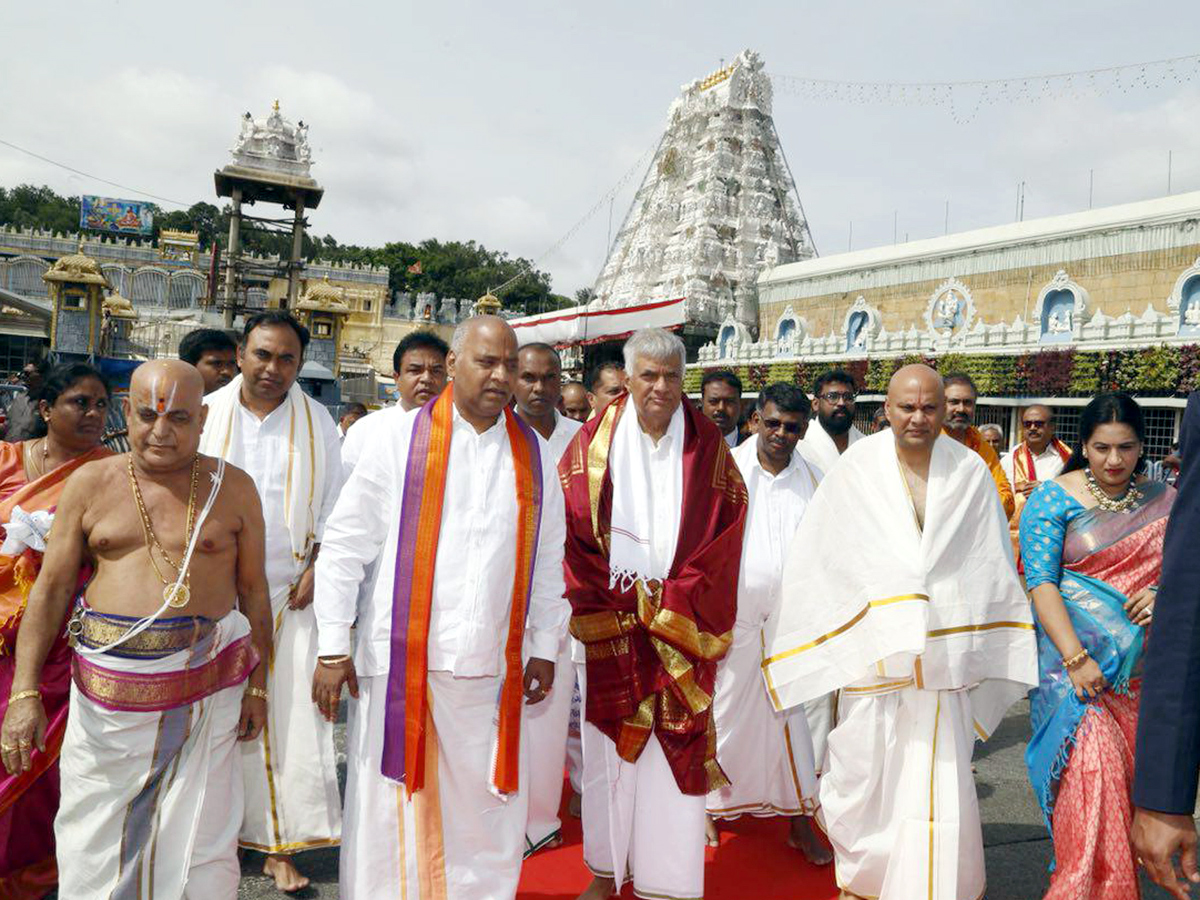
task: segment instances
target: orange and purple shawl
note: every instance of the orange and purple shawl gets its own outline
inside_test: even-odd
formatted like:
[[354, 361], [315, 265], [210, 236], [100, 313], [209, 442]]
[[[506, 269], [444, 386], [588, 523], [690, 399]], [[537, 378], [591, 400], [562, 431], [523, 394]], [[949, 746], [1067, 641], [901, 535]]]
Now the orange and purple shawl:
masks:
[[[422, 408], [416, 416], [407, 459], [395, 569], [390, 661], [385, 712], [385, 732], [381, 771], [384, 776], [405, 783], [409, 796], [422, 788], [425, 776], [425, 745], [428, 714], [427, 676], [428, 644], [434, 578], [453, 423], [453, 384]], [[542, 503], [542, 471], [537, 436], [507, 407], [504, 416], [516, 474], [517, 516], [516, 565], [512, 591], [508, 633], [504, 649], [505, 669], [499, 704], [498, 741], [491, 784], [500, 794], [512, 794], [518, 790], [521, 703], [523, 687], [522, 652], [524, 626], [535, 562]]]

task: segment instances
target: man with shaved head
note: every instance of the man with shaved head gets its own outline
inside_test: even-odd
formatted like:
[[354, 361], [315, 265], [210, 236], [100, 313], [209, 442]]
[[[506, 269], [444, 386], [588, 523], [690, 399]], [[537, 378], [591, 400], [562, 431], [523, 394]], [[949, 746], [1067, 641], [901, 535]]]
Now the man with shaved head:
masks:
[[[131, 452], [86, 463], [70, 477], [58, 505], [41, 572], [31, 592], [17, 641], [13, 696], [37, 698], [40, 669], [75, 600], [67, 630], [75, 647], [69, 714], [60, 756], [61, 798], [56, 831], [61, 896], [86, 900], [123, 896], [234, 898], [240, 873], [235, 850], [244, 799], [238, 742], [254, 740], [262, 729], [267, 714], [266, 673], [271, 631], [263, 552], [263, 520], [253, 483], [246, 473], [197, 451], [205, 416], [202, 375], [188, 363], [170, 360], [145, 363], [134, 374], [126, 407]], [[9, 705], [0, 746], [44, 746], [47, 720], [40, 702]], [[3, 755], [11, 775], [30, 770], [29, 752]], [[77, 601], [80, 569], [93, 566], [85, 591]]]
[[[430, 405], [385, 419], [377, 440], [388, 452], [363, 455], [353, 469], [327, 525], [316, 577], [319, 664], [311, 697], [330, 722], [336, 718], [343, 685], [354, 699], [349, 718], [345, 832], [340, 861], [340, 896], [346, 900], [383, 897], [514, 898], [525, 841], [528, 794], [522, 700], [537, 704], [550, 694], [567, 615], [563, 581], [564, 504], [549, 443], [509, 408], [519, 367], [516, 335], [502, 318], [478, 315], [457, 326], [446, 362], [453, 380]], [[378, 571], [372, 592], [360, 596], [358, 586], [369, 566]]]
[[889, 385], [886, 406], [889, 429], [856, 442], [823, 481], [798, 528], [784, 566], [782, 603], [768, 624], [763, 668], [770, 696], [780, 710], [834, 690], [841, 690], [836, 726], [829, 735], [827, 763], [819, 786], [820, 814], [835, 852], [836, 875], [842, 898], [977, 900], [985, 883], [981, 825], [970, 765], [974, 739], [988, 737], [1008, 707], [1038, 681], [1031, 609], [1014, 569], [1005, 516], [988, 469], [978, 455], [941, 433], [947, 406], [941, 377], [924, 365], [909, 365], [896, 372]]

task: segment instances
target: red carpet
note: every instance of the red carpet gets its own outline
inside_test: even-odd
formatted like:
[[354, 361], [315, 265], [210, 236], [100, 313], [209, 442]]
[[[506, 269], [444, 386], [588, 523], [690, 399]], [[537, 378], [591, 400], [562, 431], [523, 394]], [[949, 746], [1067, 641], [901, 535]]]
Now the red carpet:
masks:
[[[706, 850], [705, 900], [834, 900], [837, 895], [832, 865], [819, 870], [808, 864], [801, 853], [786, 846], [787, 820], [781, 818], [761, 819], [744, 816], [734, 821], [720, 823], [721, 847]], [[517, 900], [574, 900], [592, 879], [582, 862], [581, 821], [568, 815], [564, 805], [562, 815], [565, 844], [558, 848], [540, 851], [525, 861]], [[627, 884], [621, 896], [626, 899], [635, 896]]]

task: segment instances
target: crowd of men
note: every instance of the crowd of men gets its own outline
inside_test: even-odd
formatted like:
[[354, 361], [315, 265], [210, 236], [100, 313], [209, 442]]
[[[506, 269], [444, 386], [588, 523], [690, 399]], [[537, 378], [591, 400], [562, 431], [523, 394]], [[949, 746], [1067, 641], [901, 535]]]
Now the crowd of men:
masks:
[[[57, 827], [61, 897], [235, 897], [239, 847], [265, 854], [264, 870], [285, 893], [307, 886], [298, 852], [339, 843], [341, 897], [513, 898], [524, 857], [562, 841], [559, 805], [566, 767], [583, 820], [583, 858], [594, 879], [581, 898], [611, 897], [630, 881], [637, 897], [703, 897], [705, 845], [718, 841], [717, 822], [742, 815], [789, 817], [781, 837], [819, 866], [834, 861], [842, 896], [969, 898], [983, 893], [983, 845], [970, 754], [1038, 678], [1030, 606], [1014, 566], [1009, 522], [1036, 484], [1055, 476], [1066, 457], [1047, 406], [1024, 409], [1022, 442], [1001, 457], [974, 423], [975, 387], [968, 376], [907, 365], [896, 373], [869, 436], [855, 426], [856, 383], [838, 369], [817, 378], [811, 397], [791, 383], [765, 386], [742, 423], [742, 384], [729, 371], [706, 374], [697, 406], [684, 397], [684, 344], [663, 329], [640, 330], [584, 383], [566, 382], [554, 347], [519, 342], [503, 319], [479, 315], [457, 326], [449, 345], [428, 331], [407, 335], [392, 357], [398, 403], [374, 412], [352, 403], [337, 422], [296, 384], [309, 333], [284, 311], [251, 316], [239, 342], [220, 331], [197, 332], [180, 343], [180, 361], [147, 362], [134, 373], [127, 405], [131, 453], [85, 464], [68, 484], [18, 641], [13, 692], [37, 691], [41, 661], [59, 623], [70, 616], [77, 656]], [[3, 736], [21, 748], [15, 770], [29, 771], [46, 722], [11, 708]], [[339, 797], [332, 729], [348, 693], [347, 786]], [[71, 607], [84, 561], [94, 568], [85, 598]], [[813, 829], [818, 809], [834, 853]]]

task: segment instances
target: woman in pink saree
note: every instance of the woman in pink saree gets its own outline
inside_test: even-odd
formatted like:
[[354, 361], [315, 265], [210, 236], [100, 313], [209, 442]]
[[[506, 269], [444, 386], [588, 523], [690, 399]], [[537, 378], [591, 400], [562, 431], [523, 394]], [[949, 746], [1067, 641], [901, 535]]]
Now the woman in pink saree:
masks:
[[1046, 900], [1136, 900], [1140, 897], [1136, 861], [1128, 838], [1132, 816], [1131, 791], [1143, 645], [1152, 616], [1166, 525], [1175, 489], [1142, 478], [1144, 425], [1139, 406], [1125, 393], [1099, 395], [1085, 409], [1080, 420], [1080, 438], [1061, 476], [1038, 487], [1024, 508], [1020, 524], [1021, 553], [1036, 612], [1040, 681], [1030, 700], [1034, 734], [1025, 753], [1031, 781], [1053, 837], [1056, 862]]
[[[0, 550], [0, 719], [7, 710], [14, 671], [13, 649], [29, 592], [37, 576], [54, 511], [68, 476], [84, 463], [111, 453], [101, 444], [109, 399], [108, 387], [100, 373], [86, 365], [76, 364], [52, 369], [41, 392], [40, 415], [46, 426], [44, 436], [13, 444], [0, 442], [0, 524], [4, 538]], [[53, 824], [59, 801], [58, 756], [65, 725], [70, 678], [70, 652], [63, 633], [48, 653], [40, 688], [49, 721], [44, 750], [34, 749], [32, 770], [0, 780], [0, 898], [41, 898], [54, 888], [57, 881]]]

